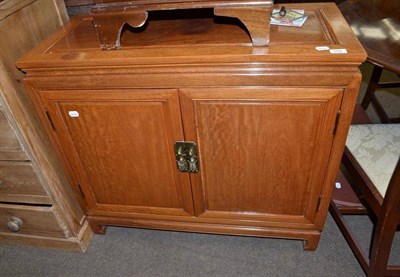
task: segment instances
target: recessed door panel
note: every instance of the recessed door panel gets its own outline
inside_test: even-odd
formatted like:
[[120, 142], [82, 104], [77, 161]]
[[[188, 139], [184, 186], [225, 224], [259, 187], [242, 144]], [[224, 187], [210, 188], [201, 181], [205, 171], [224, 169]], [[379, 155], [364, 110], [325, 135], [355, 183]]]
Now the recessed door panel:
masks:
[[92, 206], [100, 210], [180, 214], [192, 213], [191, 191], [188, 176], [178, 174], [176, 168], [174, 157], [174, 142], [183, 139], [177, 92], [173, 90], [161, 91], [155, 90], [139, 91], [78, 92], [42, 92], [51, 115], [55, 117], [54, 122], [57, 134], [75, 174], [80, 181], [85, 194], [91, 197]]
[[232, 89], [182, 90], [181, 95], [185, 133], [188, 140], [193, 140], [198, 144], [200, 159], [200, 172], [191, 176], [195, 202], [196, 213], [201, 216], [238, 218], [237, 219], [265, 218], [279, 220], [280, 216], [292, 219], [297, 222], [310, 222], [315, 214], [317, 204], [326, 170], [333, 138], [333, 131], [336, 119], [335, 115], [339, 108], [343, 90], [337, 89], [317, 89], [313, 88], [291, 89], [239, 89]]

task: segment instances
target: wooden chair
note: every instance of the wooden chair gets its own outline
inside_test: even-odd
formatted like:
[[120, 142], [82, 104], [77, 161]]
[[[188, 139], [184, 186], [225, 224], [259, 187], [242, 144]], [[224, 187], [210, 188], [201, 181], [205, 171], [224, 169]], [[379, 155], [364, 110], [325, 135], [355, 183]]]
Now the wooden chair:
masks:
[[375, 109], [382, 123], [391, 123], [400, 122], [400, 117], [390, 118], [376, 96], [376, 90], [384, 88], [395, 88], [400, 87], [400, 81], [390, 82], [380, 82], [383, 69], [393, 72], [398, 75], [400, 74], [400, 45], [399, 41], [400, 33], [400, 1], [396, 0], [383, 0], [379, 1], [375, 0], [346, 0], [338, 6], [368, 54], [367, 61], [374, 65], [373, 70], [366, 93], [361, 105], [364, 109], [368, 109], [370, 102]]
[[[342, 159], [342, 164], [347, 172], [350, 183], [359, 200], [367, 209], [360, 209], [359, 205], [346, 205], [336, 199], [334, 195], [330, 205], [330, 212], [362, 267], [368, 276], [400, 276], [400, 266], [387, 266], [393, 239], [400, 220], [400, 164], [399, 160], [400, 152], [400, 124], [366, 124], [362, 125], [352, 125], [347, 139], [345, 152]], [[366, 255], [348, 227], [343, 215], [364, 213], [362, 212], [367, 211], [375, 223], [369, 255]]]

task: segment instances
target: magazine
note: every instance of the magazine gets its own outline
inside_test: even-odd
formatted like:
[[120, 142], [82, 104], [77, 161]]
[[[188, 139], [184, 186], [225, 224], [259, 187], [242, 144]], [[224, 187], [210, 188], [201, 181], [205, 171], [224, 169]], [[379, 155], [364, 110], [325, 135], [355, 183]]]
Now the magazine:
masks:
[[272, 13], [271, 18], [270, 24], [274, 25], [289, 26], [298, 27], [302, 27], [308, 16], [304, 14], [304, 10], [285, 10], [285, 15], [281, 16], [280, 11], [282, 10], [274, 9]]

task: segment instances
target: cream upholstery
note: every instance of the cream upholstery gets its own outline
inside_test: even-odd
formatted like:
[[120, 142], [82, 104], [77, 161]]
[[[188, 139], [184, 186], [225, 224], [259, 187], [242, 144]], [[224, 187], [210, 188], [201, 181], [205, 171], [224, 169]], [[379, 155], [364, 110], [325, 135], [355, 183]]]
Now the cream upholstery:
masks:
[[384, 197], [391, 177], [400, 155], [400, 124], [366, 124], [362, 125], [351, 125], [346, 144], [347, 147], [381, 194]]

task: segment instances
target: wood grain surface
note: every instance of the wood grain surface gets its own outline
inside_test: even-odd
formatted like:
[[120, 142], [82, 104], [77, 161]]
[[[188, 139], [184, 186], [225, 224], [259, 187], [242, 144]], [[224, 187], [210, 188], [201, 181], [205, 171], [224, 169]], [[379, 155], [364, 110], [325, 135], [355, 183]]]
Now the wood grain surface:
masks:
[[0, 202], [12, 202], [33, 203], [37, 204], [41, 203], [46, 204], [52, 203], [51, 199], [38, 178], [30, 162], [18, 162], [0, 161]]
[[1, 129], [0, 136], [0, 160], [29, 160], [29, 159], [24, 149], [21, 145], [17, 137], [15, 132], [9, 123], [5, 115], [4, 108], [0, 106], [0, 131]]
[[400, 10], [400, 2], [395, 0], [383, 1], [370, 1], [350, 0], [341, 3], [339, 7], [368, 54], [368, 61], [379, 66], [399, 74], [400, 72], [400, 46], [399, 42], [400, 32], [400, 16], [398, 11]]
[[[103, 234], [107, 225], [201, 232], [303, 239], [305, 250], [316, 250], [324, 223], [359, 88], [361, 76], [357, 66], [366, 59], [366, 54], [334, 4], [292, 4], [286, 8], [304, 9], [309, 17], [303, 27], [298, 29], [279, 26], [272, 27], [269, 47], [253, 47], [247, 33], [233, 20], [224, 21], [214, 20], [209, 10], [195, 16], [189, 15], [171, 16], [163, 12], [149, 17], [148, 26], [137, 32], [124, 32], [121, 51], [103, 51], [99, 49], [91, 17], [80, 17], [32, 50], [16, 63], [28, 73], [25, 81], [37, 111], [48, 133], [94, 231]], [[200, 173], [177, 173], [173, 149], [176, 140], [194, 141], [198, 147]], [[328, 51], [318, 51], [315, 47], [323, 45], [336, 49], [346, 49], [347, 54], [332, 54]], [[80, 117], [71, 117], [69, 112], [78, 112]]]
[[12, 216], [19, 218], [22, 222], [20, 229], [17, 233], [20, 234], [25, 234], [49, 236], [56, 237], [65, 238], [66, 235], [63, 230], [53, 213], [53, 209], [50, 207], [31, 207], [16, 205], [10, 205], [0, 204], [0, 233], [12, 233], [7, 227], [8, 222], [10, 222]]
[[[196, 29], [201, 24], [190, 24], [185, 28], [193, 28], [192, 32], [187, 31], [178, 33], [174, 43], [169, 42], [168, 48], [163, 41], [170, 38], [162, 35], [159, 41], [159, 32], [149, 31], [143, 33], [141, 39], [148, 46], [151, 42], [151, 47], [144, 47], [139, 44], [136, 48], [134, 44], [124, 46], [128, 51], [103, 51], [99, 48], [95, 31], [91, 24], [92, 20], [90, 17], [76, 17], [70, 25], [39, 45], [28, 55], [18, 61], [18, 66], [26, 70], [36, 68], [59, 67], [100, 66], [120, 66], [168, 64], [188, 64], [199, 63], [204, 64], [256, 62], [260, 63], [277, 62], [285, 62], [290, 63], [299, 62], [311, 64], [320, 63], [338, 63], [355, 65], [366, 58], [366, 54], [338, 9], [334, 3], [313, 4], [294, 4], [287, 7], [295, 9], [304, 9], [309, 16], [303, 28], [295, 29], [282, 26], [275, 26], [271, 27], [270, 43], [269, 47], [253, 47], [245, 31], [236, 26], [227, 26], [220, 24], [211, 28], [219, 28], [208, 34], [208, 30], [211, 22], [206, 18], [200, 30]], [[314, 47], [323, 45], [336, 49], [346, 49], [348, 54], [342, 55], [332, 54], [328, 51], [317, 51]], [[236, 41], [230, 39], [230, 29], [236, 34], [241, 32]], [[154, 30], [161, 27], [163, 20], [159, 24], [155, 23]], [[176, 28], [180, 28], [180, 20], [175, 20]], [[197, 44], [197, 40], [205, 39], [205, 43]], [[175, 33], [172, 28], [170, 32], [174, 39]], [[195, 33], [194, 40], [189, 35], [190, 33]], [[226, 38], [229, 45], [224, 44]], [[124, 36], [130, 34], [125, 32]], [[150, 29], [151, 21], [148, 26]]]
[[333, 128], [342, 97], [342, 91], [335, 89], [324, 89], [320, 88], [298, 89], [289, 88], [281, 89], [264, 88], [252, 89], [228, 88], [230, 89], [187, 89], [181, 94], [184, 125], [187, 140], [198, 142], [201, 159], [201, 174], [193, 175], [192, 182], [197, 215], [217, 216], [220, 211], [231, 212], [231, 217], [249, 217], [253, 214], [279, 215], [283, 217], [304, 216], [305, 222], [313, 220], [320, 191], [320, 185], [323, 181], [333, 137]]
[[[188, 213], [194, 213], [188, 176], [177, 174], [173, 149], [174, 142], [184, 140], [180, 119], [180, 113], [178, 105], [178, 96], [176, 90], [130, 90], [128, 91], [104, 91], [46, 92], [42, 94], [63, 144], [68, 144], [68, 159], [74, 163], [73, 167], [80, 169], [76, 173], [85, 194], [90, 202], [90, 209], [107, 209], [125, 211], [149, 211], [184, 215]], [[80, 117], [70, 117], [69, 112], [78, 112]]]
[[[70, 187], [47, 136], [23, 84], [24, 73], [15, 66], [15, 62], [28, 51], [69, 20], [63, 0], [5, 0], [0, 2], [0, 27], [1, 31], [0, 50], [0, 100], [2, 107], [0, 114], [0, 159], [3, 188], [0, 192], [0, 198], [3, 203], [15, 203], [2, 206], [0, 213], [2, 217], [23, 213], [24, 217], [28, 218], [28, 232], [23, 231], [17, 235], [6, 230], [3, 223], [0, 238], [0, 243], [19, 243], [39, 246], [54, 247], [64, 247], [81, 251], [85, 250], [89, 241], [80, 241], [80, 239], [90, 240], [91, 234], [79, 237], [85, 217]], [[9, 147], [11, 141], [15, 151], [3, 152], [5, 148]], [[8, 122], [3, 121], [5, 113]], [[22, 210], [16, 209], [19, 204]], [[11, 127], [13, 134], [9, 136]], [[15, 153], [20, 153], [16, 158]]]

